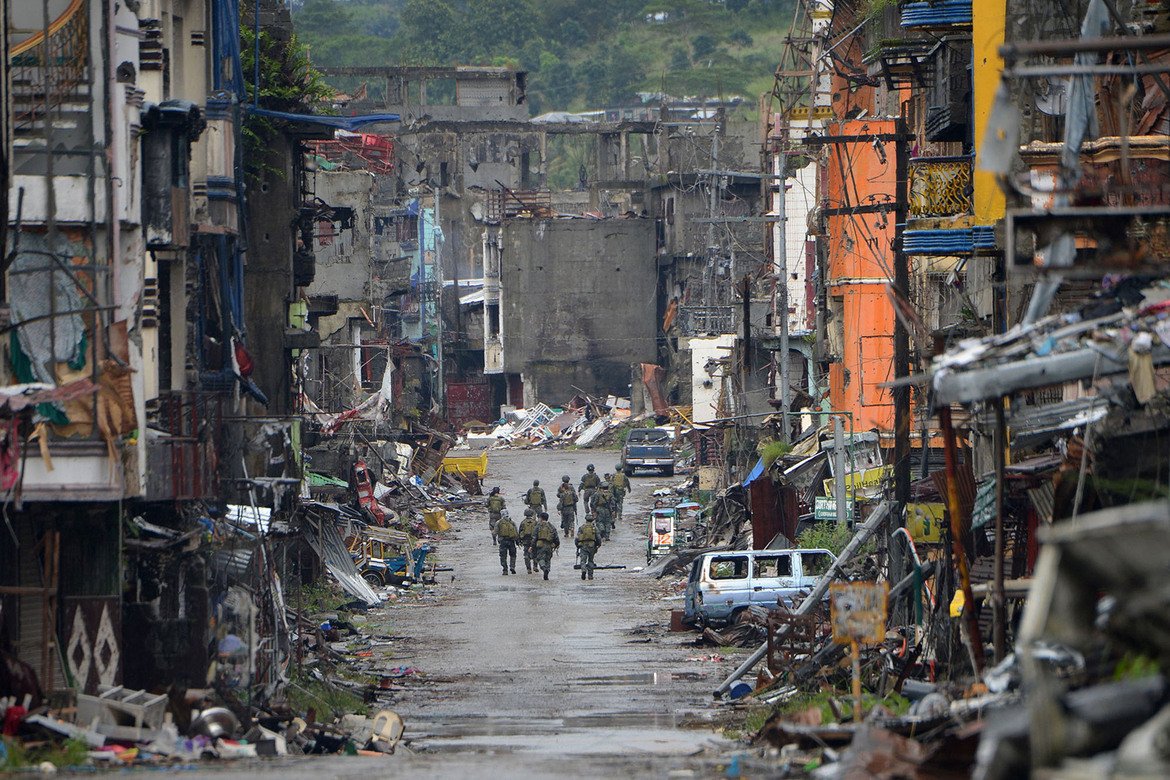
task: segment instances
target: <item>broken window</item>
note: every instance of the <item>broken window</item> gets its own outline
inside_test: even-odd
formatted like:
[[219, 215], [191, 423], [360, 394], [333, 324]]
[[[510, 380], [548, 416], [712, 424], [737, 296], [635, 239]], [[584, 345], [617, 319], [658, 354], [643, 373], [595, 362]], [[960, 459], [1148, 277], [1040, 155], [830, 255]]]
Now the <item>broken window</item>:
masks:
[[754, 578], [778, 578], [792, 575], [792, 562], [790, 554], [772, 557], [756, 557], [755, 563]]
[[710, 565], [710, 579], [717, 580], [745, 579], [747, 575], [747, 559], [744, 555], [736, 557], [720, 558], [713, 559]]
[[488, 339], [495, 340], [500, 338], [500, 307], [498, 302], [486, 304], [485, 311], [486, 311], [485, 322], [486, 333]]
[[821, 552], [815, 552], [811, 553], [801, 553], [801, 563], [804, 576], [823, 576], [828, 570], [833, 563], [833, 559], [830, 554]]

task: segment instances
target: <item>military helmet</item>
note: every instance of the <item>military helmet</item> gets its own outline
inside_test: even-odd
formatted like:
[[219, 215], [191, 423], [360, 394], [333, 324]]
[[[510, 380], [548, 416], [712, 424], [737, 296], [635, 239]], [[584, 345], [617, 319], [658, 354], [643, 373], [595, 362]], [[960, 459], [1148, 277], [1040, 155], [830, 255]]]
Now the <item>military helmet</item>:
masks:
[[539, 480], [535, 480], [534, 479], [533, 484], [534, 487], [539, 486]]
[[587, 467], [588, 471], [592, 472], [596, 469], [595, 468], [593, 464], [589, 464]]
[[530, 507], [525, 509], [524, 514], [526, 516], [535, 516], [535, 510]]
[[622, 472], [624, 468], [622, 464], [618, 463], [615, 467], [615, 468], [617, 472]]
[[608, 481], [604, 481], [598, 486], [602, 489], [607, 489], [610, 487], [610, 483]]
[[563, 477], [562, 475], [562, 482], [567, 483], [571, 482], [570, 481], [570, 477], [568, 475], [564, 475]]

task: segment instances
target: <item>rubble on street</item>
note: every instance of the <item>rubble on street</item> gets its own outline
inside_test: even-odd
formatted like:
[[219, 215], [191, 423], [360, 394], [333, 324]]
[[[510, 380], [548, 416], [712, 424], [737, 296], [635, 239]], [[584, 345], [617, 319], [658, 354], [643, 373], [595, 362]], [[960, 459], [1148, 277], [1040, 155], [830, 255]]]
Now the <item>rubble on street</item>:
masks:
[[0, 139], [0, 773], [135, 770], [321, 775], [914, 778], [1170, 778], [1170, 18], [1170, 2], [951, 0], [637, 3], [311, 0], [1, 0]]

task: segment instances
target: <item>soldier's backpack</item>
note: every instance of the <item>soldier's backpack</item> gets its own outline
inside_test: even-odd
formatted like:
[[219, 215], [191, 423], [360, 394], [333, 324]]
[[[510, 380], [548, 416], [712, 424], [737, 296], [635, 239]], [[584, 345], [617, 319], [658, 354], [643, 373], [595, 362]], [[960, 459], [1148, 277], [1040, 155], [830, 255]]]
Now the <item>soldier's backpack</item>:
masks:
[[577, 538], [578, 543], [587, 542], [596, 542], [596, 530], [594, 526], [586, 523], [579, 531]]
[[548, 523], [541, 523], [536, 530], [536, 537], [538, 541], [551, 542], [555, 542], [557, 539], [557, 532], [555, 528]]
[[496, 529], [497, 535], [500, 539], [509, 540], [513, 540], [517, 538], [518, 532], [514, 523], [510, 518], [504, 517], [498, 523]]

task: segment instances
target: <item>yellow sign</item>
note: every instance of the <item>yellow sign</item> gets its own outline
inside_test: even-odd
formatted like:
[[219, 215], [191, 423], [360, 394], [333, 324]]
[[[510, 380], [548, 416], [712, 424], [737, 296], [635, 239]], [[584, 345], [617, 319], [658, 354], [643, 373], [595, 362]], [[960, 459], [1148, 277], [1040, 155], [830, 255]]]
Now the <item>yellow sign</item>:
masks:
[[[855, 491], [859, 492], [863, 498], [869, 497], [869, 493], [875, 494], [885, 480], [892, 478], [893, 472], [893, 465], [886, 465], [861, 471], [846, 474], [844, 479], [847, 496], [852, 496]], [[833, 496], [835, 478], [824, 479], [825, 495]]]
[[908, 503], [906, 514], [906, 528], [915, 542], [922, 543], [934, 543], [941, 542], [941, 528], [944, 521], [945, 509], [945, 504], [938, 502], [929, 503]]
[[830, 586], [830, 613], [833, 641], [839, 644], [864, 643], [876, 644], [884, 641], [887, 616], [888, 582], [854, 582], [850, 583], [835, 583]]

